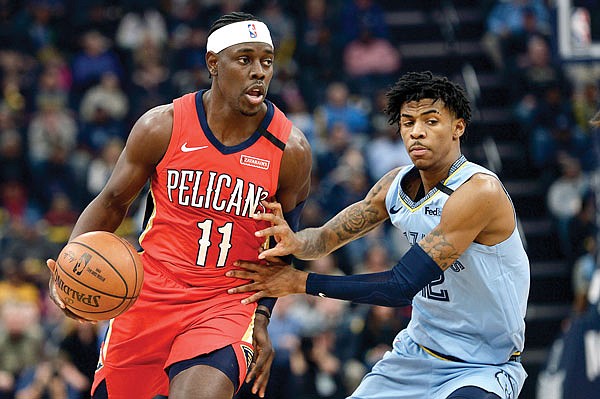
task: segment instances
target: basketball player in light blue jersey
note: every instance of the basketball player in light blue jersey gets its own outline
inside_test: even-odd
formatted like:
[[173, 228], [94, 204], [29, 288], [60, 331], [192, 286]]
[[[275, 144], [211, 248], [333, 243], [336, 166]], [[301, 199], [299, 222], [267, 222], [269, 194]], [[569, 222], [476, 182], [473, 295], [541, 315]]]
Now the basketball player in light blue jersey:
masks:
[[386, 111], [391, 124], [396, 124], [414, 165], [394, 169], [376, 183], [364, 199], [346, 208], [322, 227], [306, 229], [294, 234], [284, 221], [279, 203], [265, 204], [273, 213], [258, 214], [256, 218], [273, 222], [271, 227], [256, 233], [260, 236], [274, 236], [278, 245], [260, 254], [263, 259], [290, 254], [302, 259], [319, 258], [364, 235], [389, 218], [411, 243], [411, 248], [390, 271], [349, 276], [332, 276], [309, 273], [273, 263], [267, 267], [238, 261], [241, 270], [229, 272], [229, 276], [254, 280], [230, 292], [254, 292], [245, 302], [253, 302], [262, 297], [276, 297], [296, 293], [305, 293], [369, 304], [393, 306], [413, 305], [412, 318], [407, 328], [398, 334], [391, 350], [369, 372], [350, 398], [357, 399], [437, 398], [442, 399], [516, 399], [527, 375], [519, 359], [524, 346], [524, 320], [529, 287], [529, 262], [518, 233], [514, 206], [495, 173], [468, 161], [461, 153], [460, 141], [470, 120], [470, 105], [461, 87], [445, 78], [425, 73], [406, 73], [389, 91]]

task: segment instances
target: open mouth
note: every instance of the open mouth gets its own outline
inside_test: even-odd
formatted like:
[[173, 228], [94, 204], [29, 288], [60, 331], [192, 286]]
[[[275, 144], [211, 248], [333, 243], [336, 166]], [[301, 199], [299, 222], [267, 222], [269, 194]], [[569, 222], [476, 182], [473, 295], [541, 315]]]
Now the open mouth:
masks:
[[249, 102], [254, 105], [258, 105], [262, 103], [264, 100], [264, 90], [261, 88], [256, 87], [249, 90], [245, 93], [245, 94]]

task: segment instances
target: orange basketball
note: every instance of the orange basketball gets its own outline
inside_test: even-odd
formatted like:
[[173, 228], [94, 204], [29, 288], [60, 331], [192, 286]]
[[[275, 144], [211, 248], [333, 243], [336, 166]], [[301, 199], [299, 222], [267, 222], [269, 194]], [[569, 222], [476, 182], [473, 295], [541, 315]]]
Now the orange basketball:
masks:
[[69, 242], [61, 251], [56, 261], [56, 267], [54, 275], [57, 293], [67, 308], [75, 314], [87, 320], [105, 320], [113, 318], [124, 312], [133, 305], [141, 290], [143, 279], [143, 268], [141, 259], [136, 250], [125, 240], [112, 233], [104, 231], [94, 231], [80, 235]]

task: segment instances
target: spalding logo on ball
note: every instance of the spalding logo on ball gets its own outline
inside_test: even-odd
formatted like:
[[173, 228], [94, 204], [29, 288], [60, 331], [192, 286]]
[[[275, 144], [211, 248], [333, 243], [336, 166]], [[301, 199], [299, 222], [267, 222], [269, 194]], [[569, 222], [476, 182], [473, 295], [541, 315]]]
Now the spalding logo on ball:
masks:
[[143, 280], [143, 266], [139, 255], [135, 249], [125, 240], [112, 233], [103, 231], [95, 231], [82, 234], [69, 242], [62, 250], [57, 259], [54, 277], [58, 295], [63, 302], [71, 312], [87, 320], [105, 320], [113, 318], [124, 312], [132, 306], [141, 291]]

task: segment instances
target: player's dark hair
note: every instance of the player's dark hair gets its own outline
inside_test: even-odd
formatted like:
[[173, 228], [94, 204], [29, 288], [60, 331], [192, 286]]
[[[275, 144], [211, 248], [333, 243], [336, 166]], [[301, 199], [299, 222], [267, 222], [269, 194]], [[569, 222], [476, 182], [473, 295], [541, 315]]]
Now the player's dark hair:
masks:
[[220, 28], [230, 24], [243, 21], [254, 20], [259, 20], [253, 15], [248, 13], [240, 12], [231, 12], [233, 13], [226, 14], [217, 19], [212, 25], [208, 33], [209, 36], [215, 31]]
[[464, 119], [465, 123], [468, 125], [471, 119], [471, 109], [469, 101], [463, 88], [445, 77], [433, 75], [430, 71], [424, 72], [409, 72], [402, 76], [392, 87], [386, 94], [388, 101], [384, 112], [389, 117], [388, 122], [392, 125], [397, 125], [400, 120], [400, 110], [403, 104], [407, 102], [425, 99], [441, 100], [448, 109], [454, 113], [455, 117]]

